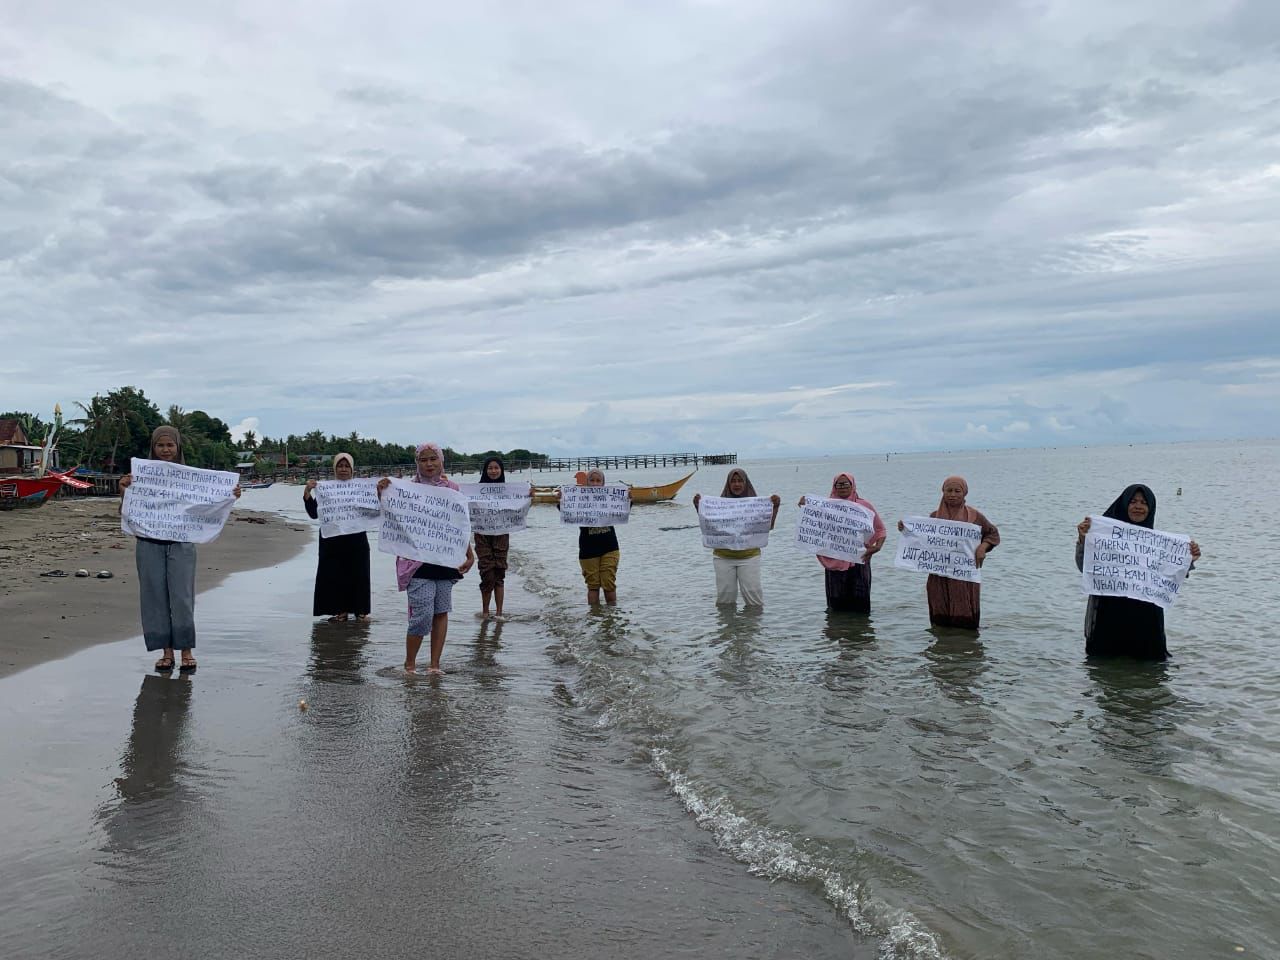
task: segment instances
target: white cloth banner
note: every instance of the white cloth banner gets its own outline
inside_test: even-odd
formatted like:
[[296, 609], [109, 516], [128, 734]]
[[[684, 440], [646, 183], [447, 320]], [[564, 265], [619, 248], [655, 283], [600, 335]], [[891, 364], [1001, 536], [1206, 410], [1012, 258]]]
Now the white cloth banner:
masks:
[[314, 491], [319, 519], [321, 523], [320, 534], [325, 538], [375, 530], [381, 525], [381, 506], [377, 492], [378, 478], [354, 478], [346, 481], [338, 480], [318, 481]]
[[450, 488], [392, 478], [382, 497], [382, 521], [379, 530], [379, 551], [410, 559], [450, 567], [457, 567], [464, 563], [471, 534], [467, 501], [464, 495]]
[[562, 524], [577, 526], [600, 527], [627, 524], [631, 505], [628, 486], [607, 486], [566, 485], [561, 488], [560, 512]]
[[121, 516], [121, 529], [127, 534], [155, 539], [194, 543], [209, 543], [220, 534], [236, 501], [233, 491], [240, 479], [235, 472], [202, 469], [175, 463], [141, 458], [131, 458], [131, 483], [125, 490]]
[[981, 527], [976, 524], [919, 516], [903, 517], [904, 528], [900, 535], [895, 567], [933, 574], [947, 578], [976, 583], [981, 583], [981, 570], [975, 563], [975, 552], [982, 539]]
[[874, 537], [874, 515], [870, 510], [853, 501], [806, 494], [797, 523], [796, 542], [801, 549], [814, 554], [858, 564], [864, 563], [865, 543]]
[[1082, 587], [1085, 594], [1126, 597], [1155, 604], [1167, 609], [1175, 600], [1191, 566], [1190, 539], [1187, 535], [1167, 533], [1104, 517], [1090, 517], [1090, 527], [1085, 539], [1083, 558]]
[[531, 489], [529, 483], [465, 483], [459, 485], [461, 491], [468, 499], [472, 532], [476, 534], [491, 535], [505, 534], [526, 529], [527, 516], [532, 502], [529, 495]]
[[773, 514], [772, 500], [762, 497], [733, 498], [709, 496], [700, 498], [698, 509], [699, 521], [704, 547], [716, 549], [742, 550], [767, 547]]

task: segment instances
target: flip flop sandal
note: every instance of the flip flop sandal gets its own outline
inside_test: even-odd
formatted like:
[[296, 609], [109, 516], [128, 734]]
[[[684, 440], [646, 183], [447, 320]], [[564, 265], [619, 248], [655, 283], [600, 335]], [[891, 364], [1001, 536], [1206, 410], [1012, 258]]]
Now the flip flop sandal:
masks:
[[39, 576], [44, 577], [67, 577], [68, 575], [65, 571], [58, 569], [41, 573]]
[[173, 658], [165, 657], [157, 661], [154, 666], [154, 669], [159, 672], [167, 672], [172, 670], [175, 664]]
[[178, 670], [183, 673], [191, 673], [197, 671], [198, 663], [195, 661], [181, 663]]

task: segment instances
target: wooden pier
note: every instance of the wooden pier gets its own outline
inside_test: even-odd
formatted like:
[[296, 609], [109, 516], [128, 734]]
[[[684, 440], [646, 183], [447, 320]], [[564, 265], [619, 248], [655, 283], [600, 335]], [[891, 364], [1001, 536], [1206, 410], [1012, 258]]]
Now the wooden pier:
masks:
[[[737, 454], [731, 453], [706, 455], [689, 452], [673, 453], [625, 454], [617, 455], [586, 455], [567, 457], [547, 457], [531, 461], [523, 461], [507, 464], [508, 469], [559, 472], [573, 472], [592, 469], [621, 470], [676, 466], [699, 466], [705, 464], [731, 464], [737, 462]], [[483, 458], [470, 458], [449, 463], [449, 468], [457, 472], [477, 472], [483, 464]]]

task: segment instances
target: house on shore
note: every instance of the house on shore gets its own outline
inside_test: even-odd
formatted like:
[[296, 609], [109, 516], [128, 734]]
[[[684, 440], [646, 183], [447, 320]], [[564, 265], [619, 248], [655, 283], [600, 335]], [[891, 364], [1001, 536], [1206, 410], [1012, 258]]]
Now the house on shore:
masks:
[[[0, 475], [11, 475], [31, 472], [40, 464], [42, 453], [42, 446], [31, 444], [20, 421], [13, 419], [0, 419]], [[58, 469], [57, 451], [55, 449], [51, 468]]]

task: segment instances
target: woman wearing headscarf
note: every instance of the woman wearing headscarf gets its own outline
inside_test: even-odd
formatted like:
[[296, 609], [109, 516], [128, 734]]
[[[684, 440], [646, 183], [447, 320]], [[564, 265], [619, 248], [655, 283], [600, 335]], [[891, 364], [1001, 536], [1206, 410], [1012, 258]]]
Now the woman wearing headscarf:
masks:
[[[1143, 660], [1162, 661], [1168, 658], [1164, 621], [1164, 611], [1159, 605], [1132, 598], [1090, 595], [1088, 599], [1084, 628], [1087, 655], [1099, 657], [1130, 657]], [[1127, 487], [1105, 511], [1104, 517], [1154, 530], [1156, 499], [1150, 488], [1142, 484], [1134, 484]], [[1075, 554], [1077, 568], [1083, 571], [1085, 539], [1092, 523], [1087, 516], [1077, 527], [1078, 536]], [[1200, 546], [1193, 540], [1189, 546], [1193, 568], [1201, 553]]]
[[[180, 672], [194, 672], [198, 665], [192, 653], [195, 644], [194, 602], [196, 590], [196, 544], [137, 536], [135, 557], [138, 575], [141, 617], [145, 645], [148, 651], [163, 650], [155, 665], [156, 671], [167, 672], [174, 668], [174, 650], [181, 651]], [[152, 431], [149, 459], [185, 465], [181, 434], [175, 427], [163, 425]], [[132, 474], [125, 474], [119, 481], [122, 509], [124, 492], [132, 484]], [[240, 497], [241, 489], [238, 483], [233, 490], [234, 497]]]
[[[370, 560], [367, 533], [362, 532], [319, 538], [319, 553], [313, 599], [313, 616], [328, 616], [331, 623], [345, 621], [350, 616], [367, 620], [371, 609]], [[354, 458], [344, 451], [333, 457], [334, 478], [339, 481], [350, 481], [354, 475]], [[318, 506], [314, 493], [317, 481], [307, 480], [303, 496], [305, 512], [313, 519], [318, 519]]]
[[[415, 672], [417, 655], [425, 635], [429, 632], [431, 638], [428, 674], [443, 675], [440, 660], [447, 634], [448, 616], [452, 609], [452, 587], [473, 565], [475, 558], [472, 547], [468, 542], [465, 562], [457, 569], [400, 557], [396, 558], [397, 584], [408, 596], [408, 621], [404, 669], [408, 672]], [[458, 490], [458, 485], [443, 474], [444, 459], [441, 447], [436, 443], [422, 443], [416, 447], [414, 482]], [[384, 477], [378, 484], [379, 496], [391, 482]]]
[[[587, 601], [590, 606], [598, 605], [602, 591], [607, 606], [616, 605], [617, 599], [616, 589], [617, 573], [620, 561], [620, 546], [613, 526], [593, 527], [579, 527], [579, 563], [587, 589]], [[603, 471], [597, 468], [584, 473], [580, 472], [581, 481], [576, 485], [602, 487], [607, 483]], [[557, 510], [561, 509], [561, 496], [558, 489], [555, 497]]]
[[[828, 609], [845, 612], [869, 613], [871, 582], [870, 558], [883, 547], [887, 534], [882, 520], [872, 504], [858, 495], [854, 476], [848, 472], [837, 474], [833, 481], [829, 498], [850, 500], [866, 508], [873, 516], [873, 535], [866, 543], [863, 558], [859, 563], [818, 555], [817, 559], [825, 570], [825, 586]], [[805, 497], [801, 497], [798, 506], [805, 505]]]
[[[486, 621], [490, 616], [490, 604], [492, 598], [495, 615], [500, 619], [503, 615], [505, 576], [508, 564], [510, 534], [495, 534], [489, 535], [476, 533], [474, 537], [482, 601], [482, 616]], [[505, 466], [501, 458], [495, 456], [487, 458], [481, 470], [480, 483], [506, 483]]]
[[[735, 605], [740, 591], [745, 607], [763, 608], [763, 594], [761, 574], [761, 548], [734, 549], [714, 548], [713, 553], [713, 565], [716, 577], [716, 605]], [[759, 497], [746, 472], [738, 467], [729, 471], [720, 496], [724, 498], [753, 498]], [[781, 498], [776, 494], [771, 495], [772, 511], [770, 529], [775, 525]], [[699, 492], [693, 499], [694, 511], [699, 511], [701, 496]]]
[[[980, 625], [980, 584], [930, 574], [926, 586], [931, 625], [977, 630]], [[975, 551], [975, 565], [981, 567], [987, 554], [1001, 542], [998, 529], [978, 510], [966, 504], [968, 486], [963, 477], [950, 476], [943, 482], [941, 500], [938, 508], [929, 515], [933, 518], [975, 524], [981, 528], [981, 540]], [[903, 530], [903, 524], [899, 520], [898, 529]]]

